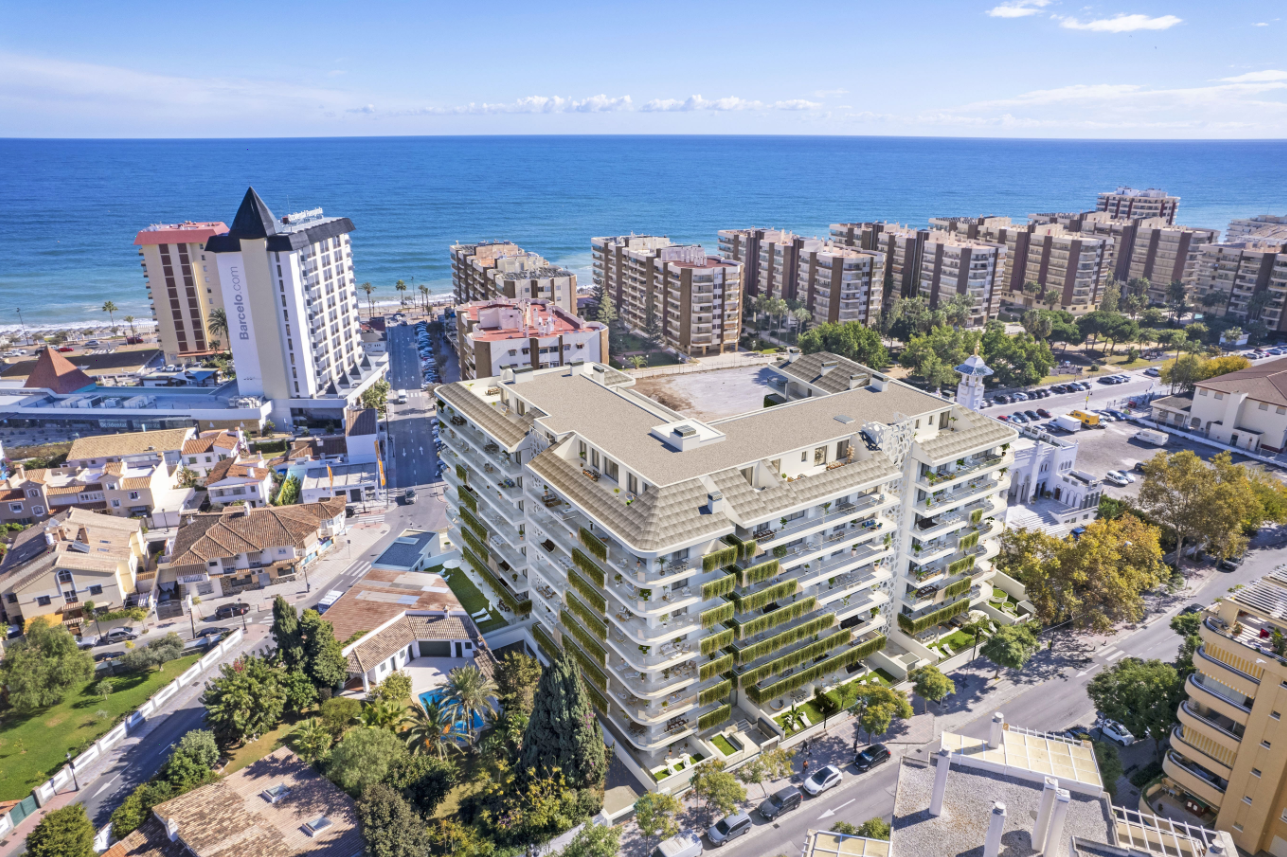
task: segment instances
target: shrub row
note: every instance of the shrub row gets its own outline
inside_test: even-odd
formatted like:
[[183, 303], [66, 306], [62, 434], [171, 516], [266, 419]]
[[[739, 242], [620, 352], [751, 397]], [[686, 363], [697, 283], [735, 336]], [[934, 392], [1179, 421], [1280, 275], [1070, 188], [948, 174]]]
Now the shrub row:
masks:
[[573, 640], [570, 650], [584, 670], [582, 677], [586, 679], [592, 684], [605, 691], [607, 687], [607, 677], [595, 663]]
[[726, 603], [718, 607], [702, 612], [700, 615], [701, 624], [704, 629], [708, 629], [727, 621], [733, 618], [734, 612], [734, 606], [730, 603]]
[[699, 697], [699, 704], [703, 706], [728, 697], [732, 689], [733, 685], [731, 680], [725, 680], [714, 686], [700, 692]]
[[737, 575], [733, 574], [729, 574], [723, 577], [702, 585], [702, 596], [704, 600], [726, 595], [732, 592], [737, 582]]
[[887, 640], [883, 635], [840, 653], [814, 666], [779, 681], [764, 690], [751, 685], [745, 689], [746, 697], [758, 705], [801, 687], [834, 670], [848, 666], [884, 648]]
[[562, 649], [558, 644], [554, 642], [553, 636], [549, 633], [541, 623], [538, 622], [533, 625], [533, 635], [539, 647], [544, 650], [547, 655], [552, 661]]
[[949, 575], [953, 575], [960, 574], [973, 567], [975, 559], [974, 557], [966, 557], [950, 564], [947, 569]]
[[727, 671], [733, 666], [733, 657], [730, 653], [700, 666], [699, 669], [699, 679], [703, 681]]
[[466, 469], [463, 465], [457, 464], [455, 467], [455, 473], [462, 484], [467, 484], [468, 473]]
[[601, 587], [605, 585], [605, 573], [601, 568], [582, 552], [578, 549], [574, 548], [572, 552], [572, 559], [575, 566], [582, 571], [594, 582]]
[[952, 583], [944, 589], [945, 598], [953, 598], [969, 590], [973, 581], [969, 578]]
[[571, 592], [567, 592], [565, 597], [568, 609], [574, 615], [599, 639], [606, 641], [607, 637], [607, 626], [601, 617], [597, 616]]
[[585, 599], [586, 603], [593, 607], [601, 614], [606, 614], [607, 603], [605, 597], [573, 570], [569, 570], [567, 576], [569, 584]]
[[607, 666], [607, 654], [605, 649], [587, 632], [576, 622], [574, 616], [568, 610], [562, 610], [560, 614], [561, 623], [565, 632], [569, 633], [582, 649], [590, 654], [595, 663], [600, 666]]
[[758, 545], [755, 539], [744, 541], [731, 534], [725, 537], [725, 541], [738, 549], [738, 560], [745, 561], [755, 556], [758, 550]]
[[479, 556], [485, 561], [490, 557], [490, 553], [486, 547], [470, 528], [463, 528], [462, 535], [467, 545]]
[[462, 520], [474, 533], [480, 540], [486, 540], [488, 533], [487, 528], [481, 523], [475, 515], [465, 508], [460, 508], [459, 510]]
[[607, 547], [605, 543], [597, 537], [585, 527], [581, 527], [579, 531], [579, 537], [582, 544], [595, 556], [601, 560], [607, 560]]
[[585, 682], [583, 686], [592, 705], [601, 713], [607, 713], [608, 707], [606, 698], [594, 684], [593, 682]]
[[958, 548], [961, 550], [966, 550], [977, 546], [981, 535], [977, 532], [973, 532], [959, 539]]
[[780, 563], [778, 559], [772, 559], [740, 571], [740, 585], [747, 586], [769, 579], [777, 575], [780, 570]]
[[478, 559], [471, 551], [466, 548], [462, 552], [475, 570], [497, 591], [503, 601], [518, 615], [525, 615], [531, 612], [533, 603], [529, 600], [520, 600], [503, 584], [486, 563]]
[[730, 629], [726, 628], [714, 634], [703, 637], [700, 643], [700, 650], [703, 655], [708, 656], [731, 643], [734, 638], [734, 632]]
[[828, 613], [760, 642], [737, 651], [738, 663], [743, 665], [751, 663], [771, 653], [822, 631], [832, 626], [836, 622], [835, 614]]
[[468, 486], [462, 485], [457, 493], [461, 504], [473, 512], [477, 513], [477, 498]]
[[813, 611], [816, 606], [816, 597], [810, 596], [802, 600], [783, 607], [771, 613], [763, 615], [743, 624], [739, 623], [734, 619], [735, 626], [741, 640], [753, 636]]
[[793, 578], [773, 585], [744, 597], [737, 593], [732, 593], [730, 597], [737, 608], [738, 612], [746, 612], [761, 608], [784, 597], [795, 594], [799, 588], [799, 583], [797, 579]]
[[904, 632], [913, 635], [917, 634], [934, 625], [939, 624], [967, 611], [969, 607], [968, 597], [915, 620], [902, 613], [898, 613], [898, 624]]
[[725, 705], [698, 718], [698, 730], [704, 730], [716, 726], [730, 719], [731, 717], [732, 709], [730, 705]]
[[721, 548], [703, 556], [703, 570], [709, 572], [721, 567], [735, 562], [738, 556], [738, 547], [729, 546]]
[[842, 631], [828, 636], [816, 642], [801, 648], [744, 673], [739, 676], [739, 686], [746, 687], [756, 684], [768, 676], [779, 674], [783, 671], [809, 662], [849, 641], [851, 637], [849, 633]]
[[983, 515], [983, 509], [977, 509], [970, 514], [969, 521], [971, 525], [977, 525], [981, 522]]

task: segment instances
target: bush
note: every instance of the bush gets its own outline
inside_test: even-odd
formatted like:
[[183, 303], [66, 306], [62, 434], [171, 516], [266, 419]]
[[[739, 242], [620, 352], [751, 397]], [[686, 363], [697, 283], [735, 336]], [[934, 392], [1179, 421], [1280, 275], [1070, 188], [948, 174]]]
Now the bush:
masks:
[[396, 790], [416, 809], [426, 817], [431, 817], [439, 805], [458, 781], [458, 771], [451, 761], [428, 755], [410, 755], [395, 759], [389, 768], [385, 783]]
[[94, 857], [94, 844], [95, 830], [87, 815], [83, 804], [72, 804], [49, 813], [28, 835], [26, 843], [26, 854], [30, 857]]
[[360, 795], [368, 788], [383, 782], [396, 762], [410, 753], [400, 738], [387, 729], [360, 727], [349, 731], [332, 750], [326, 762], [326, 774], [336, 785], [353, 795]]
[[1151, 782], [1163, 774], [1163, 769], [1161, 763], [1157, 761], [1150, 761], [1148, 764], [1135, 771], [1129, 778], [1130, 782], [1137, 788], [1142, 790]]
[[127, 671], [142, 671], [159, 666], [169, 661], [177, 659], [183, 654], [184, 644], [181, 638], [175, 633], [171, 632], [162, 638], [151, 642], [146, 647], [133, 649], [122, 656], [120, 663]]
[[355, 723], [360, 714], [362, 706], [358, 700], [342, 697], [335, 697], [322, 702], [320, 712], [322, 723], [337, 739]]
[[378, 685], [372, 694], [373, 700], [389, 700], [401, 702], [411, 699], [412, 691], [412, 682], [409, 675], [400, 671], [396, 671], [391, 674]]

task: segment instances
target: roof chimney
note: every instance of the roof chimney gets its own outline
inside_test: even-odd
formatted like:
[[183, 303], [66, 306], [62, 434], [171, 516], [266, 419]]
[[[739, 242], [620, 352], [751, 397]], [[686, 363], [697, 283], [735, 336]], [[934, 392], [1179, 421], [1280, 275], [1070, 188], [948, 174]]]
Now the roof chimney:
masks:
[[988, 828], [984, 845], [983, 857], [998, 857], [1006, 820], [1006, 807], [1004, 802], [994, 802], [990, 815]]
[[937, 755], [935, 780], [929, 810], [930, 815], [937, 817], [942, 815], [944, 799], [950, 766], [950, 751], [942, 748]]
[[825, 375], [830, 371], [838, 367], [839, 364], [838, 359], [833, 358], [822, 361], [820, 369], [820, 375]]
[[1071, 798], [1069, 791], [1062, 789], [1057, 789], [1049, 825], [1049, 830], [1042, 851], [1045, 857], [1059, 857], [1064, 839], [1064, 826]]
[[722, 492], [714, 491], [708, 494], [708, 511], [713, 514], [725, 511], [725, 501]]
[[179, 825], [177, 821], [174, 817], [166, 818], [166, 831], [170, 841], [177, 841], [179, 837]]
[[1036, 819], [1031, 838], [1034, 848], [1039, 843], [1043, 842], [1047, 834], [1052, 811], [1054, 805], [1056, 793], [1059, 787], [1057, 778], [1051, 777], [1045, 777], [1043, 790]]
[[991, 725], [990, 736], [988, 742], [988, 747], [994, 749], [1000, 747], [1002, 743], [1005, 723], [1003, 713], [999, 711], [994, 713]]

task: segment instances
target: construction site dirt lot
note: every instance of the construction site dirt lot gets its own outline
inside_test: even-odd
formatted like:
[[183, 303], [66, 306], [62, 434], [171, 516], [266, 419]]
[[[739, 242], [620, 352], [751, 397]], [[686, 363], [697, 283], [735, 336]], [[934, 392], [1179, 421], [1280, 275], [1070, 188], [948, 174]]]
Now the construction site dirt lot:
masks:
[[634, 387], [637, 391], [686, 416], [708, 421], [734, 416], [760, 410], [764, 407], [764, 397], [776, 390], [769, 384], [769, 379], [777, 376], [764, 366], [747, 366], [720, 370], [639, 378]]

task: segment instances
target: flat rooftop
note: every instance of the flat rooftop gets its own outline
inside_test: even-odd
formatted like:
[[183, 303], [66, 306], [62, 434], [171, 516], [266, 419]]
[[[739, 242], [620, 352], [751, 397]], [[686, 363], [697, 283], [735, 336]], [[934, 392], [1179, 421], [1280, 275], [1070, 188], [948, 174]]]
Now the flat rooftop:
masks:
[[407, 529], [373, 562], [373, 568], [384, 570], [401, 570], [413, 568], [418, 561], [429, 552], [436, 550], [439, 536], [434, 531]]
[[307, 469], [301, 485], [301, 489], [312, 489], [324, 486], [337, 488], [358, 487], [370, 484], [379, 480], [378, 466], [376, 462], [363, 463], [339, 464], [311, 466]]

